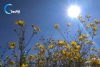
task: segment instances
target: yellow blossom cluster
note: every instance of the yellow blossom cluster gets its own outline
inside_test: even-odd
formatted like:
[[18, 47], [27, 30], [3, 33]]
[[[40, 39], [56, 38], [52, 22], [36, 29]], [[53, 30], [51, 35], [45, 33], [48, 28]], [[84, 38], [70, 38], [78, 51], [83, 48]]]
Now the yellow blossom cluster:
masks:
[[35, 24], [32, 24], [33, 30], [36, 31], [36, 30], [40, 31], [40, 27], [37, 28], [33, 25]]
[[[69, 40], [68, 37], [64, 37], [60, 30], [60, 28], [59, 24], [55, 24], [54, 27], [56, 30], [60, 31], [60, 33], [64, 38], [64, 40], [59, 40], [55, 41], [54, 38], [50, 38], [46, 40], [48, 41], [40, 40], [44, 43], [43, 44], [37, 43], [36, 44], [34, 48], [33, 49], [37, 52], [36, 55], [30, 54], [31, 55], [27, 54], [26, 55], [25, 49], [20, 49], [20, 55], [14, 51], [16, 50], [14, 49], [13, 53], [13, 57], [7, 56], [6, 57], [6, 64], [8, 64], [8, 66], [12, 67], [16, 66], [17, 67], [46, 67], [52, 66], [50, 67], [58, 67], [56, 66], [63, 67], [79, 67], [83, 66], [84, 67], [84, 65], [87, 66], [87, 65], [95, 67], [100, 67], [100, 62], [99, 58], [100, 56], [100, 52], [97, 51], [100, 51], [100, 49], [96, 49], [96, 48], [92, 46], [95, 46], [95, 42], [93, 40], [89, 39], [91, 36], [91, 34], [89, 33], [85, 34], [80, 31], [82, 30], [78, 30], [78, 35], [75, 35], [76, 39], [74, 37], [71, 39], [71, 37], [68, 32], [67, 32], [68, 34], [67, 35], [70, 36], [70, 37], [71, 40]], [[100, 22], [100, 20], [97, 20], [95, 19], [93, 24], [92, 22], [86, 25], [85, 26], [86, 30], [90, 28], [92, 29], [92, 32], [91, 33], [95, 35], [97, 34], [96, 32], [98, 29], [97, 23], [98, 25]], [[15, 23], [15, 24], [20, 25], [22, 27], [23, 27], [25, 23], [23, 22], [25, 21], [20, 20], [16, 22]], [[11, 49], [16, 48], [15, 47], [17, 43], [16, 42], [12, 42], [11, 44], [10, 42], [9, 48]], [[35, 32], [38, 31], [40, 31], [40, 27], [36, 28], [33, 23], [32, 26], [32, 27]], [[83, 23], [87, 22], [81, 18], [83, 17], [80, 15], [79, 14], [78, 18], [82, 23], [85, 22]], [[86, 15], [86, 18], [89, 20], [91, 16], [90, 15]], [[67, 24], [68, 28], [70, 26], [71, 28], [71, 24], [69, 21]], [[0, 67], [2, 67], [3, 64], [0, 60]], [[24, 45], [25, 45], [23, 40], [21, 41], [20, 42]], [[95, 52], [99, 55], [94, 55], [96, 54], [92, 52]], [[22, 48], [22, 46], [19, 46], [19, 48]]]

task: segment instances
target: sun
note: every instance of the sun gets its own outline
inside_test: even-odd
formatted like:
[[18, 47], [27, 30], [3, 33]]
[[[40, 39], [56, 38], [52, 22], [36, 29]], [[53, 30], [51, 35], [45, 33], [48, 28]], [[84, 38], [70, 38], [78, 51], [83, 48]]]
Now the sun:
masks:
[[80, 13], [81, 12], [80, 7], [76, 6], [70, 6], [68, 9], [68, 15], [73, 18], [77, 18], [77, 17]]

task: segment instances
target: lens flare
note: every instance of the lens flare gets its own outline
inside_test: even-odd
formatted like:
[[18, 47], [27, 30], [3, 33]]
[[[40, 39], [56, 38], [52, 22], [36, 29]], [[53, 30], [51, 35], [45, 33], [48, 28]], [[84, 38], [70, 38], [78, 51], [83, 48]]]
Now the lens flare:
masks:
[[68, 15], [73, 18], [77, 18], [77, 17], [80, 13], [81, 9], [80, 11], [80, 7], [76, 6], [72, 6], [68, 8]]

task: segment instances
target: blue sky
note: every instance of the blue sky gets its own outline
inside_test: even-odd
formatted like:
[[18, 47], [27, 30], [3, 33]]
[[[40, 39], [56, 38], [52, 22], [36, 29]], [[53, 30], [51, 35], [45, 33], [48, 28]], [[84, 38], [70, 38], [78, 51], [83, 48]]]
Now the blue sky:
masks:
[[[69, 22], [71, 21], [73, 22], [71, 22], [73, 25], [71, 28], [70, 26], [71, 31], [75, 31], [73, 30], [75, 29], [77, 25], [74, 25], [75, 24], [74, 22], [76, 21], [73, 21], [72, 20], [68, 15], [67, 12], [68, 7], [71, 5], [75, 5], [75, 4], [79, 6], [80, 6], [81, 10], [81, 15], [85, 16], [86, 14], [90, 14], [92, 16], [90, 20], [90, 22], [93, 22], [95, 18], [96, 19], [100, 19], [100, 14], [99, 16], [100, 10], [100, 0], [8, 0], [10, 1], [6, 0], [1, 0], [0, 5], [0, 44], [1, 46], [6, 45], [7, 42], [18, 41], [18, 38], [16, 34], [13, 30], [14, 28], [18, 28], [18, 26], [14, 25], [14, 22], [18, 20], [23, 20], [27, 23], [26, 32], [26, 43], [30, 37], [32, 33], [32, 29], [31, 25], [32, 23], [37, 27], [39, 26], [41, 28], [41, 32], [33, 37], [30, 43], [30, 46], [27, 47], [31, 47], [33, 46], [38, 42], [40, 42], [39, 39], [43, 34], [46, 40], [49, 36], [50, 35], [52, 35], [56, 40], [59, 39], [63, 39], [61, 35], [54, 29], [54, 24], [59, 24], [62, 31], [63, 33], [67, 27], [67, 22]], [[4, 6], [9, 3], [14, 5], [10, 8], [13, 10], [19, 9], [21, 13], [19, 14], [13, 14], [9, 15], [4, 12]], [[99, 24], [99, 29], [97, 33], [98, 35], [96, 36], [94, 40], [99, 47], [100, 30], [100, 26]]]

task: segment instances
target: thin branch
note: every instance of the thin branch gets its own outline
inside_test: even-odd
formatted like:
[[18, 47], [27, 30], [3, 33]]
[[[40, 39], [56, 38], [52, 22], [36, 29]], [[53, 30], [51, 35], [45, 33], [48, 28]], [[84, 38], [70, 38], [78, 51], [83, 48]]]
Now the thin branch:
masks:
[[32, 38], [34, 34], [34, 31], [30, 38], [28, 42], [24, 48], [25, 49], [28, 45]]
[[66, 38], [64, 36], [60, 30], [61, 29], [58, 30], [59, 32], [63, 37], [66, 41], [67, 42]]

